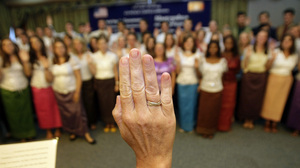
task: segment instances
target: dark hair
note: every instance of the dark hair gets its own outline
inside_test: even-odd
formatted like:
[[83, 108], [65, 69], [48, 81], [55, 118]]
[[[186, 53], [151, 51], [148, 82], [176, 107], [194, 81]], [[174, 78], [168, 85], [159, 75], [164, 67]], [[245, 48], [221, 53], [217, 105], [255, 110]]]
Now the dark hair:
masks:
[[295, 43], [295, 39], [293, 35], [289, 34], [285, 34], [285, 36], [284, 34], [281, 40], [280, 45], [280, 47], [279, 45], [280, 50], [284, 51], [283, 50], [282, 44], [286, 36], [287, 38], [288, 36], [291, 37], [292, 41], [292, 43], [293, 43], [291, 48], [289, 50], [290, 54], [292, 54], [296, 52]]
[[260, 17], [260, 16], [265, 14], [265, 16], [266, 14], [269, 19], [270, 15], [268, 11], [263, 11], [259, 13], [258, 17]]
[[175, 40], [172, 33], [167, 33], [165, 36], [164, 44], [165, 50], [167, 48], [166, 44], [167, 38], [167, 36], [171, 36], [173, 41], [172, 44], [172, 48], [175, 44]]
[[295, 10], [292, 8], [288, 8], [284, 10], [283, 14], [292, 13], [290, 14], [295, 15]]
[[[30, 40], [29, 39], [30, 49], [29, 53], [30, 57], [30, 63], [32, 64], [36, 63], [38, 64], [37, 60], [38, 62], [38, 59], [37, 54], [35, 50], [33, 48]], [[37, 38], [41, 45], [41, 48], [40, 48], [42, 56], [45, 56], [47, 59], [46, 48], [42, 39], [39, 37], [35, 35], [31, 37], [30, 38], [30, 39], [35, 38]]]
[[96, 52], [94, 51], [94, 47], [93, 49], [91, 43], [92, 39], [95, 39], [97, 43], [98, 38], [97, 40], [97, 37], [91, 37], [89, 41], [89, 47], [92, 53]]
[[74, 26], [73, 22], [69, 21], [67, 21], [66, 24], [72, 24], [70, 25]]
[[97, 38], [97, 42], [103, 39], [106, 41], [107, 44], [109, 40], [107, 36], [103, 34], [99, 34], [101, 35]]
[[184, 22], [187, 21], [191, 21], [193, 24], [193, 20], [190, 18], [188, 18], [184, 20]]
[[204, 32], [204, 37], [206, 35], [206, 31], [202, 28], [199, 30], [198, 30], [196, 34], [197, 34], [197, 37], [200, 32]]
[[85, 26], [85, 24], [86, 23], [82, 22], [80, 23], [79, 24], [79, 28], [81, 26]]
[[219, 45], [219, 42], [217, 41], [212, 40], [212, 42], [211, 40], [209, 44], [208, 44], [205, 57], [208, 58], [211, 56], [209, 52], [209, 48], [210, 48], [212, 44], [216, 44], [218, 48], [218, 52], [217, 55], [219, 59], [221, 56], [221, 49]]
[[4, 68], [10, 66], [11, 66], [10, 56], [9, 54], [4, 52], [3, 47], [3, 43], [5, 40], [9, 40], [11, 42], [12, 42], [12, 43], [14, 47], [14, 54], [16, 55], [19, 62], [20, 63], [22, 64], [21, 60], [19, 56], [19, 50], [18, 46], [14, 43], [8, 38], [5, 38], [1, 40], [0, 43], [1, 44], [0, 47], [0, 52], [2, 56], [3, 62], [2, 67]]
[[[146, 49], [146, 50], [149, 54], [153, 56], [154, 54], [154, 48], [156, 44], [156, 41], [154, 37], [152, 36], [150, 36], [146, 41], [145, 45]], [[153, 49], [148, 48], [148, 44], [151, 38], [152, 39], [154, 40], [154, 45]]]
[[120, 20], [116, 23], [119, 24], [124, 24], [122, 25], [126, 26], [126, 23], [122, 20]]
[[71, 40], [73, 40], [73, 38], [70, 34], [66, 33], [64, 37], [65, 38], [66, 37], [70, 39]]
[[[62, 43], [65, 48], [65, 52], [66, 51], [64, 55], [65, 59], [66, 57], [66, 62], [69, 61], [70, 57], [69, 53], [68, 55], [67, 47], [63, 40], [59, 38], [55, 38], [53, 45], [53, 47], [55, 47], [55, 43]], [[58, 57], [56, 53], [55, 54], [55, 49], [54, 52], [53, 64], [58, 64]]]
[[[267, 54], [268, 54], [268, 43], [269, 33], [268, 32], [264, 30], [260, 30], [257, 34], [256, 36], [261, 32], [266, 32], [268, 37], [267, 38], [267, 39], [264, 45], [265, 50], [264, 53]], [[256, 38], [253, 49], [254, 51], [255, 52], [256, 52], [257, 40]]]
[[[163, 43], [156, 43], [154, 47], [154, 51], [155, 50], [156, 46], [159, 44], [161, 44], [164, 48], [163, 59], [164, 61], [167, 60], [166, 52], [166, 48], [164, 44]], [[155, 52], [154, 52], [153, 57], [154, 58], [156, 58], [156, 56]]]
[[[227, 39], [231, 39], [233, 43], [233, 46], [231, 50], [229, 51], [232, 52], [234, 57], [238, 56], [238, 47], [235, 39], [233, 35], [227, 35], [229, 36], [225, 36], [223, 40], [224, 45]], [[226, 48], [225, 49], [226, 51]]]
[[189, 38], [192, 38], [193, 40], [193, 44], [192, 53], [195, 53], [197, 48], [196, 49], [196, 45], [194, 37], [192, 35], [188, 34], [189, 35], [184, 36], [182, 44], [182, 48], [184, 52], [185, 51], [184, 44]]
[[247, 16], [246, 12], [242, 11], [238, 11], [237, 13], [237, 17], [238, 17], [242, 15]]
[[166, 21], [162, 21], [160, 25], [160, 28], [164, 22], [165, 23], [169, 26], [169, 23]]
[[140, 21], [140, 22], [143, 21], [148, 25], [148, 21], [144, 18], [143, 17]]

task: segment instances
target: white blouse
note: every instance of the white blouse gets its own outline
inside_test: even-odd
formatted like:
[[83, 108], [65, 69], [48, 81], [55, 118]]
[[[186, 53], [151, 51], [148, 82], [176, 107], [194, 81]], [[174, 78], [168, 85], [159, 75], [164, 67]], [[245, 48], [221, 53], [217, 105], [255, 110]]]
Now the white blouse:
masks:
[[76, 80], [74, 72], [74, 70], [79, 70], [80, 68], [80, 63], [78, 58], [73, 56], [71, 56], [69, 60], [69, 61], [59, 65], [60, 64], [54, 64], [52, 68], [52, 72], [54, 77], [53, 86], [53, 90], [59, 93], [63, 94], [67, 94], [76, 90]]
[[284, 54], [280, 49], [277, 49], [274, 51], [277, 55], [270, 70], [270, 73], [278, 75], [287, 76], [291, 75], [292, 70], [294, 69], [298, 62], [298, 56], [295, 54], [291, 55], [286, 58]]
[[114, 78], [115, 74], [114, 73], [114, 66], [118, 61], [118, 56], [112, 52], [108, 51], [103, 55], [103, 54], [100, 50], [92, 55], [93, 61], [95, 62], [96, 66], [96, 73], [95, 78], [97, 79], [101, 79], [101, 80], [105, 79], [109, 79]]
[[92, 56], [91, 57], [92, 53], [90, 52], [85, 52], [81, 57], [80, 59], [77, 55], [74, 54], [74, 56], [78, 58], [79, 59], [81, 70], [80, 68], [81, 76], [82, 81], [87, 81], [91, 80], [93, 76], [91, 72], [90, 71], [88, 63], [88, 56], [89, 54], [91, 58]]
[[198, 82], [197, 72], [196, 71], [194, 67], [195, 61], [195, 59], [200, 59], [200, 55], [196, 52], [194, 55], [190, 56], [183, 56], [185, 55], [181, 52], [180, 51], [179, 55], [181, 62], [181, 70], [176, 80], [176, 83], [183, 85], [188, 85], [197, 84]]
[[23, 66], [18, 62], [11, 63], [11, 66], [3, 68], [2, 66], [3, 62], [1, 56], [0, 59], [0, 65], [2, 69], [2, 76], [1, 85], [0, 83], [1, 88], [6, 90], [13, 91], [19, 91], [27, 88], [28, 86], [28, 81], [25, 75], [23, 70]]
[[176, 56], [175, 55], [175, 46], [174, 46], [170, 49], [172, 50], [167, 51], [169, 50], [166, 50], [166, 57], [168, 58]]
[[222, 79], [223, 73], [227, 71], [227, 63], [226, 59], [223, 58], [219, 59], [221, 60], [217, 63], [212, 64], [205, 61], [207, 60], [204, 58], [199, 68], [201, 73], [202, 73], [202, 78], [200, 86], [201, 90], [214, 93], [222, 91], [223, 89]]
[[[33, 69], [31, 81], [30, 85], [33, 87], [38, 88], [47, 88], [51, 86], [51, 83], [48, 83], [46, 79], [45, 72], [43, 71], [45, 71], [43, 66], [41, 62], [39, 60], [37, 64], [36, 62], [33, 66]], [[50, 65], [49, 68], [50, 72], [51, 71], [52, 61], [52, 57], [48, 57], [48, 61]]]

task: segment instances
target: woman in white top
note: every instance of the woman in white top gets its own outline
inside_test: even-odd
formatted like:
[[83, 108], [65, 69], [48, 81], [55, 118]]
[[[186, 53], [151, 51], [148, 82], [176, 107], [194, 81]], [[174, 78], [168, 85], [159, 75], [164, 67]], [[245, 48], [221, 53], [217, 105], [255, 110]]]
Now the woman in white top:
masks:
[[121, 34], [118, 38], [117, 44], [116, 48], [112, 49], [113, 52], [117, 55], [120, 60], [121, 56], [122, 58], [124, 54], [124, 50], [126, 50], [126, 40], [124, 36], [122, 35]]
[[24, 141], [29, 138], [33, 138], [36, 134], [33, 118], [33, 112], [31, 104], [32, 104], [30, 95], [30, 91], [28, 87], [28, 82], [27, 77], [30, 76], [31, 71], [29, 57], [28, 53], [25, 51], [19, 52], [17, 46], [9, 39], [7, 38], [2, 40], [0, 48], [1, 52], [0, 63], [0, 79], [1, 95], [6, 116], [6, 119], [10, 128], [11, 136]]
[[179, 132], [185, 132], [183, 131], [189, 132], [193, 131], [196, 124], [197, 104], [198, 95], [197, 91], [198, 83], [198, 79], [197, 72], [194, 67], [195, 61], [200, 58], [200, 55], [196, 52], [196, 48], [193, 36], [186, 36], [183, 40], [182, 52], [175, 56], [176, 62], [176, 71], [178, 75], [176, 81], [177, 85], [178, 109], [178, 119], [180, 128]]
[[70, 133], [70, 137], [69, 137], [71, 141], [75, 140], [79, 136], [84, 136], [87, 142], [91, 144], [95, 144], [96, 142], [90, 135], [88, 131], [88, 127], [87, 122], [86, 113], [81, 100], [81, 86], [82, 84], [80, 70], [80, 64], [78, 58], [73, 56], [70, 56], [67, 51], [67, 48], [63, 41], [59, 39], [56, 39], [53, 45], [54, 49], [54, 57], [53, 61], [52, 72], [54, 77], [53, 84], [53, 88], [61, 114], [62, 121], [64, 130]]
[[55, 97], [51, 85], [51, 81], [53, 80], [53, 76], [50, 71], [52, 59], [48, 58], [46, 52], [46, 48], [42, 40], [37, 36], [32, 36], [29, 41], [30, 47], [30, 61], [32, 66], [31, 83], [30, 82], [31, 87], [34, 105], [36, 114], [38, 119], [39, 127], [46, 130], [46, 138], [51, 139], [54, 137], [51, 130], [55, 128], [55, 137], [60, 137], [61, 133], [59, 128], [62, 127], [61, 117]]
[[102, 119], [105, 124], [104, 132], [116, 132], [116, 129], [113, 118], [112, 113], [115, 103], [116, 93], [119, 89], [118, 74], [117, 66], [118, 58], [113, 52], [108, 51], [108, 40], [106, 36], [100, 35], [99, 39], [98, 39], [97, 43], [99, 47], [99, 51], [94, 54], [93, 57], [94, 64], [96, 65], [95, 82], [95, 88], [97, 93], [99, 109], [101, 114]]
[[221, 57], [221, 50], [218, 41], [211, 41], [207, 47], [206, 58], [204, 58], [198, 63], [196, 62], [195, 68], [199, 68], [202, 78], [199, 83], [200, 93], [199, 107], [197, 124], [196, 131], [197, 133], [202, 134], [204, 138], [213, 138], [213, 136], [217, 130], [220, 111], [221, 107], [223, 86], [222, 79], [223, 74], [227, 69], [227, 63], [226, 59]]
[[125, 48], [123, 48], [123, 52], [121, 53], [123, 53], [122, 57], [124, 56], [129, 57], [129, 53], [131, 49], [135, 48], [139, 48], [137, 46], [137, 37], [135, 33], [131, 33], [131, 31], [127, 36], [127, 47]]
[[87, 50], [86, 45], [83, 39], [75, 38], [73, 41], [73, 55], [79, 58], [82, 83], [81, 91], [83, 103], [84, 107], [86, 111], [88, 122], [89, 127], [93, 130], [97, 129], [96, 128], [97, 118], [95, 107], [95, 92], [94, 88], [93, 75], [95, 72], [95, 68], [93, 64], [92, 65], [91, 56], [93, 54], [88, 51]]
[[268, 65], [271, 67], [269, 77], [268, 75], [268, 80], [267, 84], [265, 97], [261, 115], [266, 121], [265, 126], [265, 131], [268, 132], [272, 131], [273, 132], [277, 132], [276, 124], [280, 122], [284, 109], [287, 100], [293, 81], [292, 72], [296, 65], [298, 61], [298, 57], [295, 51], [295, 41], [293, 36], [287, 34], [283, 36], [279, 49], [275, 49], [275, 51], [273, 51], [271, 60]]

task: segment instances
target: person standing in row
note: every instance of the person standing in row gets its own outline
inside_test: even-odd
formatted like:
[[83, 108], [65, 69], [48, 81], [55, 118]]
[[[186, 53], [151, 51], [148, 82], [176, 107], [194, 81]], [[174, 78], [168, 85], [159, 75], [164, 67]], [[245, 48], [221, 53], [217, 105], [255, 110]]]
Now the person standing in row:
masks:
[[268, 32], [262, 30], [256, 35], [256, 40], [254, 45], [247, 48], [245, 52], [246, 53], [245, 57], [242, 61], [241, 65], [244, 73], [242, 79], [240, 95], [240, 100], [238, 114], [239, 119], [244, 121], [243, 127], [246, 128], [253, 129], [255, 120], [259, 119], [263, 101], [265, 92], [265, 88], [267, 80], [267, 70], [266, 66], [268, 59]]
[[154, 58], [155, 69], [156, 71], [158, 84], [160, 91], [161, 89], [161, 77], [164, 72], [168, 72], [170, 74], [172, 83], [173, 94], [174, 94], [175, 82], [176, 74], [175, 70], [174, 59], [173, 57], [167, 58], [165, 49], [164, 44], [160, 43], [158, 43], [155, 45], [155, 49], [154, 51], [155, 55], [153, 56]]
[[275, 49], [272, 54], [272, 57], [268, 63], [267, 68], [271, 68], [267, 84], [265, 97], [261, 115], [266, 121], [264, 130], [267, 132], [277, 132], [276, 124], [280, 122], [286, 103], [293, 81], [292, 72], [296, 65], [298, 61], [298, 57], [295, 51], [295, 41], [293, 36], [287, 34], [282, 37], [279, 49]]
[[175, 43], [176, 43], [172, 33], [167, 33], [166, 36], [164, 44], [167, 59], [168, 58], [173, 57], [177, 54], [175, 52], [177, 47]]
[[6, 38], [1, 41], [1, 53], [2, 57], [0, 57], [0, 77], [1, 81], [0, 85], [1, 89], [1, 95], [5, 112], [10, 129], [12, 137], [19, 139], [22, 141], [26, 141], [26, 139], [30, 139], [36, 136], [36, 132], [33, 119], [33, 113], [31, 100], [27, 77], [30, 76], [31, 72], [29, 57], [28, 53], [25, 51], [19, 51], [17, 47], [10, 39]]
[[[51, 72], [52, 59], [48, 56], [46, 52], [46, 48], [42, 40], [37, 36], [32, 36], [29, 41], [30, 43], [30, 62], [32, 66], [31, 83], [31, 87], [34, 105], [38, 120], [39, 127], [46, 130], [46, 139], [51, 139], [54, 137], [60, 137], [61, 134], [60, 129], [62, 126], [61, 118], [59, 110], [54, 94], [51, 84], [52, 80], [53, 80], [53, 76]], [[56, 129], [53, 137], [51, 129]]]
[[87, 49], [83, 39], [75, 38], [73, 41], [73, 50], [72, 54], [77, 57], [79, 58], [80, 64], [80, 68], [82, 83], [81, 93], [82, 95], [83, 104], [86, 111], [88, 122], [89, 127], [93, 130], [97, 129], [96, 128], [97, 118], [95, 107], [95, 94], [93, 78], [93, 74], [95, 74], [95, 67], [91, 60], [91, 53]]
[[203, 58], [200, 62], [196, 61], [195, 68], [199, 69], [202, 77], [199, 84], [200, 95], [198, 115], [196, 131], [198, 134], [202, 134], [203, 138], [209, 138], [211, 139], [217, 130], [218, 126], [218, 121], [221, 107], [222, 99], [222, 92], [223, 88], [222, 79], [223, 74], [227, 69], [227, 63], [225, 58], [221, 58], [221, 50], [218, 41], [211, 41], [208, 46], [206, 54], [206, 58]]
[[196, 47], [194, 39], [192, 36], [187, 36], [183, 38], [183, 45], [182, 50], [179, 55], [175, 56], [176, 62], [176, 71], [178, 75], [176, 81], [177, 85], [178, 107], [178, 119], [180, 128], [179, 132], [189, 132], [193, 131], [196, 124], [197, 106], [198, 95], [197, 91], [198, 85], [198, 79], [197, 72], [194, 67], [195, 61], [196, 59], [200, 59], [200, 56], [198, 52], [196, 52]]
[[99, 48], [98, 52], [94, 53], [93, 57], [93, 61], [96, 66], [95, 80], [94, 85], [97, 93], [98, 99], [99, 108], [101, 115], [101, 117], [105, 125], [104, 132], [116, 132], [116, 128], [112, 114], [112, 111], [114, 107], [115, 103], [116, 92], [118, 92], [119, 88], [118, 73], [117, 64], [118, 60], [118, 56], [108, 50], [108, 40], [106, 36], [100, 35], [97, 42]]
[[224, 37], [224, 42], [225, 50], [222, 55], [226, 60], [227, 61], [228, 71], [224, 73], [223, 78], [223, 86], [224, 86], [222, 98], [222, 102], [220, 115], [218, 125], [218, 130], [223, 131], [228, 131], [231, 129], [231, 125], [233, 121], [233, 116], [236, 104], [237, 82], [237, 81], [236, 75], [239, 73], [240, 69], [240, 61], [238, 52], [238, 48], [235, 40], [233, 36], [229, 35]]
[[54, 77], [53, 82], [53, 88], [58, 105], [61, 115], [64, 130], [70, 133], [70, 140], [73, 141], [79, 136], [84, 136], [87, 142], [91, 144], [95, 144], [96, 142], [90, 135], [88, 131], [88, 127], [85, 109], [84, 109], [81, 98], [81, 88], [82, 84], [80, 72], [80, 65], [79, 61], [77, 57], [71, 56], [68, 53], [67, 47], [62, 40], [56, 39], [53, 45], [54, 49], [54, 57], [53, 62], [52, 73]]
[[[292, 135], [294, 136], [298, 136], [300, 132], [300, 73], [299, 71], [296, 77], [295, 88], [293, 92], [293, 96], [291, 105], [291, 109], [288, 116], [287, 123], [286, 123], [288, 127], [293, 129], [294, 130]], [[298, 62], [298, 70], [300, 70], [300, 62]]]

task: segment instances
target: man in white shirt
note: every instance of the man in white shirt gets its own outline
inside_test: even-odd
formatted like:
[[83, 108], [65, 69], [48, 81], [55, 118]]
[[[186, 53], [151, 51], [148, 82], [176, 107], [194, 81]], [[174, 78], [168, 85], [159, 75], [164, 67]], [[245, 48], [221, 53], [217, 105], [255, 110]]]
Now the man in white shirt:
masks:
[[28, 36], [24, 33], [23, 33], [19, 35], [20, 41], [18, 41], [16, 42], [20, 50], [23, 50], [29, 52], [29, 48], [30, 49]]
[[124, 33], [126, 29], [126, 25], [124, 21], [120, 20], [120, 22], [119, 20], [117, 24], [118, 30], [118, 32], [112, 34], [109, 39], [109, 46], [111, 47], [118, 39], [120, 35], [124, 35]]
[[106, 21], [104, 19], [100, 19], [99, 21], [98, 19], [98, 30], [92, 31], [90, 35], [89, 34], [89, 38], [94, 37], [98, 37], [102, 34], [106, 35], [108, 38], [110, 35], [108, 29], [107, 31]]
[[163, 21], [162, 23], [161, 21], [161, 33], [157, 34], [157, 30], [156, 29], [154, 33], [153, 33], [156, 38], [156, 42], [159, 43], [164, 43], [166, 34], [169, 32], [169, 23], [167, 21]]

